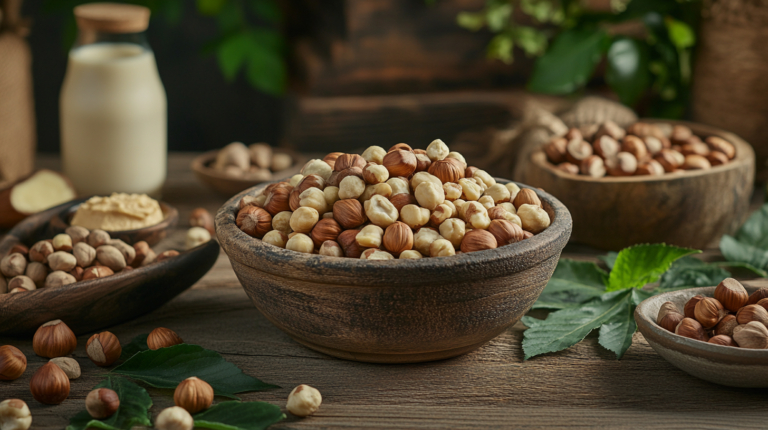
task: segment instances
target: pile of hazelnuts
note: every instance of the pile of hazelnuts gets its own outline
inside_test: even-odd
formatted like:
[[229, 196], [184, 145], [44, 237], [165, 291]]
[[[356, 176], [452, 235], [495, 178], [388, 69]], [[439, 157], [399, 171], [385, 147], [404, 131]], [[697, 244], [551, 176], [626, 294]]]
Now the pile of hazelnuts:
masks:
[[441, 139], [430, 142], [426, 150], [414, 149], [402, 142], [387, 150], [378, 146], [369, 147], [361, 155], [336, 152], [319, 159], [310, 160], [299, 173], [287, 181], [271, 184], [256, 195], [246, 195], [240, 202], [235, 224], [245, 233], [277, 247], [304, 253], [314, 253], [326, 256], [379, 260], [453, 256], [457, 254], [492, 249], [524, 240], [545, 230], [551, 221], [536, 192], [528, 188], [521, 189], [514, 183], [500, 184], [487, 172], [468, 165], [460, 153], [451, 151]]
[[759, 289], [750, 296], [741, 283], [732, 278], [727, 278], [717, 286], [713, 297], [697, 295], [687, 300], [682, 313], [673, 302], [665, 302], [660, 308], [657, 319], [658, 325], [678, 335], [701, 341], [724, 346], [758, 349], [768, 349], [768, 288]]
[[562, 171], [573, 174], [579, 174], [597, 178], [607, 176], [660, 175], [685, 171], [706, 169], [729, 163], [735, 156], [735, 148], [733, 144], [718, 136], [709, 136], [703, 142], [688, 126], [659, 123], [649, 123], [637, 122], [625, 129], [613, 122], [609, 121], [601, 124], [569, 129], [565, 135], [555, 137], [545, 144], [543, 148], [549, 161]]

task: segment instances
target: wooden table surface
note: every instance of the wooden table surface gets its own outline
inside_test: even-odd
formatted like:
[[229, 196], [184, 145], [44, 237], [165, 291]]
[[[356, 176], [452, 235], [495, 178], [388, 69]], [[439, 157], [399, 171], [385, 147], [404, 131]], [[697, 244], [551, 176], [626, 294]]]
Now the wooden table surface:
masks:
[[[306, 349], [270, 324], [252, 305], [237, 280], [223, 251], [213, 269], [195, 286], [155, 312], [110, 329], [123, 343], [160, 325], [176, 330], [186, 341], [220, 352], [225, 358], [243, 369], [246, 373], [284, 388], [241, 395], [244, 400], [270, 402], [284, 408], [288, 392], [302, 382], [320, 389], [324, 403], [316, 414], [302, 420], [292, 416], [271, 428], [425, 428], [502, 428], [583, 427], [682, 428], [765, 428], [768, 417], [768, 390], [724, 388], [695, 378], [672, 366], [653, 351], [640, 333], [635, 334], [634, 344], [620, 361], [598, 344], [595, 336], [567, 350], [523, 361], [521, 342], [524, 327], [519, 323], [476, 351], [454, 359], [413, 365], [374, 365], [340, 360]], [[70, 398], [59, 406], [46, 406], [32, 400], [28, 383], [35, 370], [47, 361], [32, 352], [31, 340], [0, 338], [0, 344], [10, 343], [20, 348], [30, 361], [24, 377], [12, 382], [0, 382], [0, 399], [21, 398], [31, 406], [34, 429], [58, 429], [66, 427], [69, 418], [84, 408], [84, 396], [103, 378], [104, 371], [90, 363], [84, 350], [88, 336], [80, 336], [74, 356], [82, 366], [83, 376], [72, 382]], [[180, 209], [180, 229], [170, 240], [182, 242], [189, 212], [200, 205], [213, 212], [226, 200], [200, 185], [188, 169], [193, 154], [171, 154], [169, 179], [162, 198]], [[153, 416], [172, 403], [172, 391], [151, 389]], [[598, 254], [593, 250], [571, 246], [565, 250], [568, 257], [591, 258]], [[56, 168], [58, 160], [42, 157], [39, 164]]]

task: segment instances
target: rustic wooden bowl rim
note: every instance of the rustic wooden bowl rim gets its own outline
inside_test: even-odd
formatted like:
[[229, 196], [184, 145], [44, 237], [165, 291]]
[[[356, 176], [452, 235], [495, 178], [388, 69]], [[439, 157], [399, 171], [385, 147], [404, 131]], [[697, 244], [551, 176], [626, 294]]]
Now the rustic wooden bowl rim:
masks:
[[[199, 155], [192, 160], [191, 167], [192, 170], [202, 175], [222, 180], [230, 181], [233, 183], [241, 183], [250, 186], [265, 182], [271, 182], [244, 178], [237, 178], [226, 174], [216, 169], [209, 167], [209, 163], [215, 160], [219, 151], [218, 149], [209, 151]], [[282, 153], [290, 155], [293, 160], [293, 164], [286, 169], [276, 172], [271, 173], [278, 178], [282, 172], [288, 171], [302, 162], [306, 157], [290, 149], [285, 148], [273, 147], [273, 153]]]
[[[648, 298], [637, 306], [634, 316], [640, 332], [648, 339], [662, 345], [667, 348], [684, 354], [708, 359], [719, 362], [727, 362], [735, 364], [756, 364], [765, 365], [768, 361], [768, 348], [764, 350], [730, 347], [695, 340], [672, 333], [663, 328], [656, 323], [656, 315], [652, 315], [654, 304], [660, 304], [670, 300], [671, 298], [680, 297], [690, 298], [698, 294], [708, 297], [712, 297], [716, 287], [700, 287], [669, 292]], [[750, 294], [759, 289], [744, 282], [744, 286]]]
[[[159, 204], [164, 216], [163, 220], [156, 224], [132, 230], [112, 231], [106, 230], [108, 233], [116, 235], [131, 235], [152, 229], [153, 230], [166, 228], [172, 223], [176, 221], [178, 217], [178, 210], [170, 204], [160, 201]], [[58, 220], [68, 227], [71, 226], [70, 221], [71, 217], [80, 205], [90, 198], [78, 199], [65, 204], [72, 204], [68, 208], [55, 215], [54, 219], [58, 218]]]
[[691, 170], [678, 173], [668, 173], [658, 176], [645, 175], [620, 177], [616, 176], [607, 176], [600, 178], [594, 178], [584, 175], [574, 175], [560, 170], [554, 165], [548, 161], [545, 152], [540, 148], [533, 152], [531, 156], [531, 161], [539, 166], [544, 168], [563, 179], [577, 182], [594, 183], [626, 183], [649, 182], [661, 182], [707, 175], [733, 169], [742, 168], [744, 164], [754, 162], [754, 151], [748, 143], [736, 135], [710, 126], [684, 121], [676, 121], [650, 118], [652, 119], [640, 119], [641, 122], [658, 123], [667, 123], [675, 125], [684, 125], [690, 127], [696, 134], [703, 133], [707, 136], [718, 136], [732, 143], [736, 149], [736, 155], [729, 163], [704, 170]]
[[[391, 270], [407, 271], [408, 275], [424, 275], [433, 270], [452, 270], [467, 265], [483, 264], [501, 260], [518, 258], [522, 255], [531, 253], [537, 249], [551, 247], [565, 233], [570, 234], [572, 221], [569, 211], [561, 202], [546, 192], [517, 183], [522, 188], [531, 188], [550, 209], [550, 216], [554, 215], [554, 219], [549, 228], [529, 239], [494, 249], [447, 257], [425, 258], [414, 260], [367, 260], [306, 254], [288, 250], [265, 243], [242, 232], [235, 224], [236, 212], [242, 197], [266, 186], [265, 184], [250, 188], [234, 196], [221, 207], [216, 217], [217, 234], [224, 250], [231, 246], [239, 252], [228, 252], [229, 256], [237, 260], [238, 255], [256, 255], [271, 262], [289, 264], [295, 269], [303, 267], [306, 271], [305, 276], [312, 277], [313, 270], [320, 266], [326, 269], [337, 270], [341, 273], [348, 273], [352, 276], [379, 277], [392, 276]], [[499, 183], [507, 183], [512, 181], [496, 178]], [[318, 274], [318, 280], [322, 283], [322, 278]], [[248, 266], [248, 262], [239, 261]]]

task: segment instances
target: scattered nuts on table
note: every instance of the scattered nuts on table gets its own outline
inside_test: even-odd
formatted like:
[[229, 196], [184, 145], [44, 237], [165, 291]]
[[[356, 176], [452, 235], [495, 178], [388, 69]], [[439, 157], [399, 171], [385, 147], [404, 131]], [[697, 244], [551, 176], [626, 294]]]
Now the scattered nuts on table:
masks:
[[206, 382], [196, 377], [191, 377], [182, 381], [175, 390], [174, 395], [174, 401], [175, 405], [181, 407], [191, 414], [197, 413], [209, 408], [213, 402], [214, 394], [212, 387]]
[[194, 421], [189, 412], [182, 408], [177, 406], [173, 406], [165, 409], [157, 416], [154, 425], [157, 430], [193, 430], [194, 426]]
[[17, 399], [10, 399], [0, 402], [0, 427], [3, 430], [26, 430], [30, 428], [32, 420], [31, 413], [27, 405], [23, 400]]
[[87, 342], [86, 347], [86, 352], [91, 361], [98, 366], [103, 367], [109, 366], [118, 360], [123, 352], [118, 338], [111, 332], [105, 331], [91, 336]]
[[100, 388], [91, 391], [87, 396], [85, 400], [85, 406], [87, 411], [91, 417], [100, 420], [108, 418], [116, 413], [120, 405], [120, 401], [116, 392], [110, 389], [104, 388]]
[[9, 345], [0, 346], [0, 380], [5, 381], [11, 381], [17, 379], [23, 374], [27, 366], [27, 360], [25, 355], [16, 347]]
[[305, 417], [317, 411], [321, 405], [322, 401], [322, 396], [318, 390], [310, 386], [302, 384], [294, 388], [291, 392], [288, 397], [286, 408], [290, 413], [299, 417]]
[[[596, 178], [608, 176], [633, 176], [647, 175], [654, 176], [686, 170], [701, 170], [729, 163], [737, 155], [733, 144], [718, 136], [708, 136], [703, 142], [699, 136], [694, 135], [689, 127], [682, 125], [663, 127], [655, 124], [639, 122], [631, 125], [625, 130], [613, 122], [608, 122], [596, 126], [598, 130], [591, 139], [577, 128], [572, 128], [563, 136], [556, 136], [543, 145], [543, 150], [548, 160], [558, 170], [575, 175], [579, 174]], [[597, 125], [587, 125], [581, 129], [593, 128]]]
[[147, 344], [150, 350], [155, 350], [184, 343], [183, 341], [176, 332], [170, 329], [162, 327], [158, 327], [150, 332], [147, 339]]
[[415, 259], [425, 257], [446, 257], [465, 252], [474, 252], [505, 246], [532, 237], [549, 227], [551, 220], [536, 192], [529, 188], [520, 189], [516, 184], [500, 184], [486, 172], [467, 165], [463, 155], [451, 151], [443, 141], [436, 139], [425, 150], [415, 149], [404, 143], [395, 145], [387, 151], [377, 146], [370, 147], [361, 154], [332, 153], [321, 159], [309, 160], [299, 174], [289, 180], [267, 186], [257, 195], [247, 195], [240, 200], [235, 223], [244, 233], [274, 246], [298, 252], [341, 257], [371, 259]]
[[80, 366], [78, 362], [72, 358], [68, 357], [59, 357], [48, 360], [61, 368], [70, 380], [78, 379], [81, 375], [81, 370]]
[[256, 143], [247, 147], [241, 142], [232, 142], [219, 150], [214, 161], [210, 164], [211, 168], [233, 177], [263, 181], [270, 180], [273, 173], [287, 169], [294, 163], [290, 155], [283, 153], [276, 153], [270, 145], [263, 143]]
[[69, 355], [74, 351], [77, 345], [77, 340], [75, 335], [69, 327], [62, 321], [57, 319], [48, 322], [40, 326], [35, 333], [33, 339], [33, 349], [36, 354], [42, 357], [51, 358], [61, 357]]
[[37, 370], [30, 380], [30, 390], [34, 399], [44, 404], [56, 405], [61, 403], [69, 396], [70, 390], [70, 383], [69, 379], [62, 369], [52, 362], [48, 362]]

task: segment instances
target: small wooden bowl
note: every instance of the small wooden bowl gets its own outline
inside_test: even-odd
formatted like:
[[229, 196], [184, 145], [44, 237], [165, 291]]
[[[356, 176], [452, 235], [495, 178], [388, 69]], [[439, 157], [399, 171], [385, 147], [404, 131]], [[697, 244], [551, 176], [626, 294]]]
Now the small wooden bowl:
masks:
[[[711, 382], [732, 387], [768, 387], [768, 350], [760, 350], [730, 347], [707, 343], [683, 337], [670, 332], [655, 323], [661, 305], [668, 301], [673, 302], [682, 311], [686, 302], [692, 297], [699, 294], [709, 297], [713, 296], [715, 287], [702, 287], [676, 291], [658, 295], [645, 300], [636, 308], [634, 317], [640, 331], [656, 352], [676, 367], [695, 377]], [[766, 287], [765, 282], [757, 281], [751, 285], [745, 281], [744, 286], [750, 294], [760, 288]]]
[[218, 212], [216, 218], [217, 235], [240, 281], [256, 306], [268, 319], [294, 339], [310, 348], [336, 357], [357, 361], [383, 363], [412, 363], [450, 358], [476, 349], [514, 324], [530, 309], [553, 273], [561, 252], [569, 238], [572, 224], [568, 209], [549, 194], [535, 190], [553, 221], [547, 230], [525, 241], [495, 249], [449, 257], [412, 260], [373, 261], [303, 254], [272, 246], [245, 234], [234, 224], [239, 201], [246, 193], [260, 192], [266, 185], [261, 185], [231, 198]]
[[264, 181], [233, 177], [209, 166], [215, 161], [218, 150], [209, 151], [195, 158], [191, 164], [191, 168], [199, 180], [214, 190], [226, 196], [231, 196], [255, 185], [266, 182], [278, 181], [294, 175], [298, 173], [306, 162], [307, 157], [289, 149], [281, 148], [273, 148], [275, 153], [285, 153], [290, 155], [294, 159], [294, 164], [290, 167], [281, 171], [273, 173], [273, 178], [268, 181]]
[[709, 169], [656, 176], [611, 177], [599, 178], [570, 174], [556, 169], [547, 159], [542, 150], [534, 153], [523, 180], [532, 186], [543, 188], [560, 200], [568, 207], [573, 217], [574, 226], [572, 241], [609, 250], [618, 250], [639, 243], [664, 243], [700, 249], [717, 243], [722, 235], [734, 233], [746, 219], [753, 187], [755, 167], [754, 151], [750, 145], [735, 135], [709, 126], [684, 122], [664, 121], [669, 123], [687, 125], [696, 134], [703, 137], [714, 135], [722, 137], [736, 146], [736, 156], [730, 163]]
[[[211, 241], [166, 260], [104, 278], [79, 282], [58, 288], [43, 288], [23, 293], [0, 295], [0, 335], [24, 336], [33, 334], [39, 326], [50, 320], [61, 319], [78, 335], [90, 332], [127, 321], [155, 310], [191, 286], [211, 269], [219, 254], [219, 244], [215, 241]], [[15, 244], [22, 243], [29, 246], [40, 240], [50, 239], [49, 221], [62, 215], [80, 202], [71, 202], [29, 217], [17, 225], [0, 243], [0, 256], [5, 256]]]
[[[154, 225], [139, 229], [120, 231], [108, 231], [111, 237], [116, 239], [120, 239], [127, 243], [132, 244], [142, 240], [147, 242], [149, 246], [154, 246], [167, 236], [169, 232], [177, 225], [179, 215], [177, 209], [167, 203], [159, 202], [164, 218], [160, 223]], [[70, 225], [71, 220], [80, 205], [88, 199], [80, 199], [69, 203], [67, 209], [60, 212], [50, 220], [49, 234], [50, 238], [56, 234], [63, 233]]]

